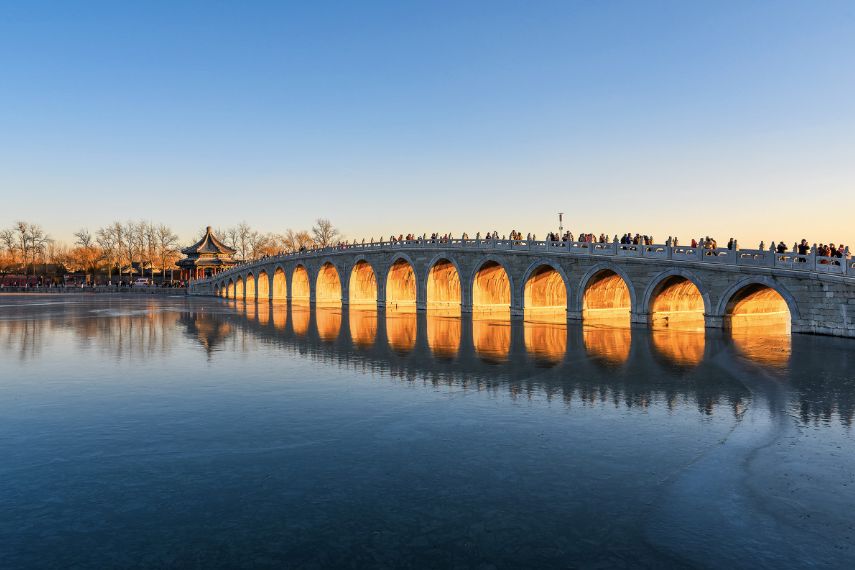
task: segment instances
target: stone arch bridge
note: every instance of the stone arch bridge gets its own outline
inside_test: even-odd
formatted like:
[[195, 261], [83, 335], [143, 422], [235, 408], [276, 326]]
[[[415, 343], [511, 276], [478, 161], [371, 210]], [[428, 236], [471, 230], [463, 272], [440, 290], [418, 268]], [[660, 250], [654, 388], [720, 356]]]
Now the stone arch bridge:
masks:
[[240, 300], [286, 300], [296, 304], [327, 305], [368, 305], [405, 310], [443, 310], [470, 313], [504, 313], [512, 317], [545, 315], [583, 321], [625, 316], [632, 322], [664, 326], [693, 321], [709, 328], [727, 328], [738, 323], [761, 323], [785, 317], [792, 331], [855, 338], [855, 260], [822, 258], [814, 255], [778, 254], [768, 251], [688, 248], [665, 245], [640, 245], [502, 240], [454, 240], [419, 240], [338, 246], [266, 258], [239, 266], [215, 276], [189, 283], [189, 294], [217, 296]]

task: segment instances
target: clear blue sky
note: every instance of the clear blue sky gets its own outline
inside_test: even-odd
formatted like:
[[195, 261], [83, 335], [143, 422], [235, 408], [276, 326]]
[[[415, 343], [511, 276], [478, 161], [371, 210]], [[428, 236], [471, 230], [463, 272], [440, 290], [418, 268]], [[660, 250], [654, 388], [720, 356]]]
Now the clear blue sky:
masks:
[[170, 223], [187, 242], [204, 225], [227, 226], [243, 220], [267, 232], [308, 227], [316, 216], [330, 217], [349, 237], [376, 237], [394, 232], [518, 230], [541, 234], [557, 225], [555, 212], [565, 211], [572, 231], [647, 232], [663, 240], [669, 235], [712, 234], [721, 241], [734, 234], [743, 242], [806, 237], [812, 241], [855, 241], [855, 2], [814, 1], [654, 2], [248, 2], [50, 2], [6, 0], [0, 7], [0, 227], [22, 218], [39, 223], [62, 240], [77, 228], [139, 218]]

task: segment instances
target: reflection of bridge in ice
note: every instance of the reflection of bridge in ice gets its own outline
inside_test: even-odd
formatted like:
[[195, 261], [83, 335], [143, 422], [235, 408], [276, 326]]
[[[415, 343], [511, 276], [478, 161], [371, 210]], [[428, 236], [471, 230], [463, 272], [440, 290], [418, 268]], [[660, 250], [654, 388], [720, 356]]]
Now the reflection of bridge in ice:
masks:
[[[713, 358], [720, 353], [739, 355], [785, 379], [794, 367], [805, 373], [792, 378], [814, 379], [810, 370], [824, 370], [829, 378], [847, 374], [849, 359], [845, 340], [781, 336], [732, 336], [713, 331], [688, 333], [642, 327], [600, 327], [528, 322], [517, 319], [500, 321], [442, 317], [423, 312], [402, 313], [356, 309], [310, 308], [286, 304], [228, 302], [223, 311], [213, 311], [210, 307], [181, 316], [189, 333], [209, 350], [212, 343], [204, 338], [204, 331], [215, 331], [215, 340], [227, 351], [256, 340], [317, 361], [409, 381], [482, 390], [502, 390], [523, 397], [541, 394], [566, 403], [603, 403], [631, 407], [691, 401], [704, 413], [725, 405], [738, 415], [751, 397], [743, 384], [720, 369]], [[827, 387], [797, 386], [803, 399], [790, 405], [806, 421], [836, 417], [850, 425], [855, 409], [853, 394]], [[791, 360], [791, 348], [798, 351], [798, 358]], [[830, 363], [830, 352], [840, 357]]]
[[361, 305], [419, 310], [440, 309], [466, 313], [488, 312], [527, 317], [546, 315], [589, 322], [605, 317], [658, 326], [685, 325], [712, 328], [737, 328], [744, 324], [782, 322], [794, 331], [855, 337], [855, 262], [758, 251], [706, 250], [665, 246], [631, 246], [550, 242], [452, 240], [444, 243], [425, 241], [370, 244], [331, 248], [260, 260], [191, 284], [190, 294], [218, 296], [241, 300], [278, 299], [314, 305]]

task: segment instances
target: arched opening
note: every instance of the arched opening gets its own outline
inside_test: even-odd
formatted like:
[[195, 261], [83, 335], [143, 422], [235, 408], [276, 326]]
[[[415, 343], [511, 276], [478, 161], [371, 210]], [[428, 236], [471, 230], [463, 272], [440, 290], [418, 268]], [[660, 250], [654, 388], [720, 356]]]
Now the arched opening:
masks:
[[386, 330], [388, 342], [393, 351], [400, 354], [407, 354], [415, 347], [417, 332], [417, 316], [415, 312], [387, 312], [386, 317]]
[[461, 338], [461, 319], [456, 317], [438, 314], [434, 311], [429, 310], [426, 315], [427, 327], [427, 337], [428, 345], [434, 357], [444, 360], [449, 360], [454, 358], [458, 355]]
[[316, 322], [319, 336], [322, 341], [329, 342], [337, 340], [341, 326], [342, 315], [340, 307], [327, 306], [325, 307], [318, 307], [316, 311]]
[[524, 338], [527, 353], [536, 363], [547, 366], [553, 366], [562, 361], [566, 353], [567, 345], [567, 326], [563, 323], [536, 322], [524, 321]]
[[414, 311], [416, 307], [416, 279], [413, 267], [405, 259], [398, 259], [390, 268], [388, 274], [386, 284], [386, 303], [387, 309], [402, 311]]
[[235, 296], [237, 300], [244, 300], [245, 296], [244, 281], [240, 277], [236, 280], [235, 287]]
[[486, 313], [499, 316], [503, 313], [510, 315], [511, 293], [511, 287], [508, 275], [504, 268], [499, 263], [492, 261], [487, 261], [480, 268], [476, 274], [472, 284], [473, 306], [473, 313]]
[[427, 280], [427, 309], [435, 313], [440, 313], [444, 315], [459, 315], [461, 310], [461, 286], [459, 274], [453, 263], [446, 259], [441, 259], [432, 266], [429, 272]]
[[630, 321], [631, 301], [631, 295], [627, 284], [622, 277], [613, 271], [607, 269], [598, 272], [590, 278], [584, 290], [582, 304], [582, 316], [584, 321], [602, 325], [621, 326], [628, 326]]
[[772, 287], [759, 283], [753, 283], [745, 286], [731, 296], [725, 307], [724, 326], [729, 329], [735, 345], [742, 355], [758, 363], [775, 366], [783, 366], [788, 363], [791, 350], [791, 314], [788, 304], [782, 295]]
[[308, 272], [304, 266], [298, 265], [294, 270], [292, 275], [291, 286], [292, 290], [291, 299], [294, 304], [307, 305], [310, 301], [310, 284]]
[[671, 364], [679, 366], [694, 366], [700, 363], [703, 359], [705, 347], [705, 335], [703, 330], [688, 330], [680, 327], [654, 327], [650, 334], [655, 354]]
[[341, 306], [341, 296], [342, 298], [341, 284], [337, 269], [331, 263], [327, 262], [320, 267], [316, 282], [316, 302], [318, 306]]
[[226, 293], [227, 298], [231, 299], [235, 298], [235, 287], [234, 283], [231, 279], [227, 286], [227, 295]]
[[631, 328], [627, 327], [619, 327], [607, 326], [603, 327], [591, 326], [583, 326], [583, 343], [588, 354], [607, 364], [618, 365], [626, 361], [629, 356], [631, 345]]
[[292, 305], [291, 310], [292, 327], [295, 334], [302, 337], [307, 335], [311, 316], [311, 310], [307, 304]]
[[525, 320], [536, 320], [545, 322], [562, 323], [566, 322], [567, 292], [567, 287], [560, 273], [550, 265], [540, 265], [529, 277], [525, 284], [524, 293]]
[[511, 324], [509, 320], [481, 319], [472, 321], [473, 344], [477, 355], [484, 361], [491, 364], [503, 363], [508, 360], [511, 344]]
[[698, 288], [690, 279], [677, 275], [664, 278], [655, 288], [652, 295], [649, 309], [651, 321], [653, 328], [675, 327], [684, 330], [702, 331], [705, 325], [704, 316], [705, 309], [704, 300]]
[[375, 273], [371, 265], [364, 261], [360, 261], [352, 267], [349, 282], [349, 302], [351, 306], [356, 305], [371, 305], [376, 306], [377, 302], [377, 285]]
[[268, 274], [264, 271], [260, 271], [257, 280], [257, 296], [258, 300], [265, 301], [269, 300], [269, 295], [270, 291], [269, 286], [269, 279]]
[[245, 291], [245, 299], [256, 299], [256, 283], [255, 278], [252, 274], [248, 274], [246, 278]]
[[349, 308], [349, 323], [351, 338], [354, 345], [363, 348], [373, 346], [375, 342], [378, 327], [377, 318], [378, 314], [376, 308], [362, 307], [354, 307], [352, 304]]
[[287, 285], [285, 273], [282, 268], [277, 267], [274, 272], [273, 281], [272, 300], [283, 300], [287, 299]]

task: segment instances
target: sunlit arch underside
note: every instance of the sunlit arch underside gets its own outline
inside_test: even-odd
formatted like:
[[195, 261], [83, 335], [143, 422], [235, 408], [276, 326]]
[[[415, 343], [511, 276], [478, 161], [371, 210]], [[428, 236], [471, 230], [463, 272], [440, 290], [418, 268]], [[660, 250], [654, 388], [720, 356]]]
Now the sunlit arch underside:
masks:
[[461, 311], [461, 286], [459, 274], [453, 263], [445, 259], [441, 259], [432, 266], [429, 272], [427, 280], [427, 309], [435, 314], [450, 315], [459, 315]]
[[297, 266], [292, 275], [292, 281], [291, 286], [292, 290], [291, 299], [294, 304], [307, 305], [310, 301], [310, 284], [308, 272], [304, 266]]
[[386, 331], [388, 343], [392, 350], [400, 354], [406, 354], [412, 351], [415, 346], [417, 334], [417, 316], [415, 312], [405, 311], [392, 311], [386, 313]]
[[582, 320], [592, 324], [626, 327], [630, 321], [631, 297], [628, 286], [621, 276], [614, 272], [606, 269], [599, 272], [590, 279], [583, 294], [582, 305]]
[[776, 367], [787, 366], [791, 352], [791, 322], [792, 318], [789, 307], [782, 295], [769, 286], [761, 284], [750, 284], [736, 292], [727, 303], [725, 311], [725, 326], [729, 328], [735, 345], [742, 355], [756, 362]]
[[651, 323], [653, 328], [675, 327], [685, 330], [702, 331], [704, 327], [704, 300], [696, 285], [692, 281], [681, 276], [671, 276], [662, 280], [657, 286], [653, 294], [650, 307]]
[[331, 342], [337, 339], [341, 328], [342, 315], [340, 307], [328, 306], [319, 306], [316, 311], [316, 323], [319, 336], [322, 341]]
[[227, 290], [226, 297], [230, 299], [234, 299], [235, 297], [235, 287], [234, 282], [230, 280], [227, 286]]
[[628, 325], [623, 327], [615, 326], [583, 326], [583, 340], [587, 353], [605, 363], [616, 365], [624, 363], [629, 357], [631, 346], [631, 330]]
[[277, 268], [274, 272], [273, 281], [272, 300], [283, 300], [287, 299], [287, 283], [285, 273], [282, 268]]
[[350, 333], [353, 344], [358, 347], [370, 347], [375, 343], [378, 325], [378, 313], [376, 307], [354, 307], [352, 304], [349, 308], [349, 321]]
[[500, 317], [504, 314], [510, 316], [511, 292], [510, 280], [507, 273], [501, 265], [493, 261], [486, 261], [475, 275], [472, 286], [473, 304], [473, 314], [486, 314], [492, 317]]
[[342, 293], [341, 284], [338, 272], [334, 266], [330, 263], [324, 263], [318, 272], [316, 283], [316, 302], [319, 307], [337, 307], [341, 306]]
[[525, 321], [524, 326], [524, 337], [527, 354], [537, 363], [552, 366], [564, 360], [567, 348], [567, 327], [564, 323], [535, 322]]
[[351, 271], [349, 282], [349, 301], [350, 305], [377, 305], [377, 283], [375, 273], [371, 265], [364, 261], [360, 261], [356, 263]]
[[258, 276], [257, 281], [257, 297], [259, 301], [264, 301], [269, 300], [270, 290], [269, 286], [270, 282], [268, 274], [264, 271], [261, 271]]
[[404, 259], [399, 259], [389, 268], [386, 284], [386, 305], [390, 310], [415, 312], [417, 296], [415, 271], [412, 266]]
[[567, 288], [563, 278], [557, 270], [548, 265], [542, 265], [533, 272], [525, 283], [524, 294], [525, 319], [557, 323], [566, 322]]
[[668, 362], [680, 366], [694, 366], [700, 363], [703, 359], [705, 347], [705, 332], [695, 330], [687, 330], [681, 326], [676, 327], [662, 327], [654, 328], [651, 333], [651, 338], [654, 352]]
[[439, 359], [453, 359], [458, 355], [461, 339], [461, 320], [455, 317], [438, 314], [434, 311], [429, 310], [427, 314], [427, 339], [428, 345], [433, 355]]
[[240, 278], [238, 278], [235, 283], [235, 296], [237, 300], [244, 300], [245, 296], [244, 281]]
[[472, 321], [472, 328], [473, 342], [476, 354], [484, 361], [490, 363], [502, 363], [508, 360], [511, 344], [511, 325], [510, 320], [502, 319], [480, 319]]
[[248, 274], [246, 278], [245, 291], [245, 295], [246, 299], [256, 299], [256, 283], [255, 278], [252, 274]]

